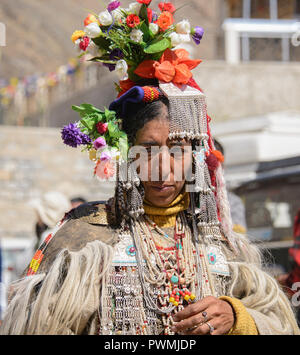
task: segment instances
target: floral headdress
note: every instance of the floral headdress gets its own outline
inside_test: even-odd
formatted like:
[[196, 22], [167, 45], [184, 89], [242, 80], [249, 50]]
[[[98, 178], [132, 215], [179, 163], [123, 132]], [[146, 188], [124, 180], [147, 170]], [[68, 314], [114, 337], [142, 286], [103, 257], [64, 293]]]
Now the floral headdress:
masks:
[[109, 109], [101, 110], [89, 104], [71, 107], [80, 114], [81, 120], [74, 124], [72, 123], [62, 129], [62, 137], [65, 144], [73, 147], [82, 146], [84, 151], [88, 151], [91, 159], [97, 163], [94, 172], [99, 179], [108, 179], [114, 175], [113, 161], [121, 159], [126, 160], [128, 148], [127, 135], [120, 128], [121, 124], [120, 116], [126, 113], [126, 107], [129, 102], [152, 102], [164, 94], [157, 86], [139, 86], [138, 82], [142, 79], [156, 79], [160, 82], [173, 83], [178, 86], [190, 85], [198, 88], [192, 77], [191, 71], [202, 61], [190, 59], [187, 50], [174, 48], [180, 44], [189, 42], [193, 40], [197, 45], [201, 41], [204, 31], [201, 27], [192, 28], [189, 21], [185, 19], [175, 24], [174, 16], [177, 10], [172, 3], [160, 2], [157, 11], [150, 8], [151, 0], [137, 0], [129, 4], [128, 8], [121, 8], [121, 1], [111, 1], [105, 10], [98, 14], [89, 14], [84, 21], [84, 29], [75, 31], [70, 38], [81, 55], [91, 55], [90, 61], [101, 63], [110, 70], [118, 74], [120, 81], [116, 86], [118, 93], [118, 99], [111, 104]]

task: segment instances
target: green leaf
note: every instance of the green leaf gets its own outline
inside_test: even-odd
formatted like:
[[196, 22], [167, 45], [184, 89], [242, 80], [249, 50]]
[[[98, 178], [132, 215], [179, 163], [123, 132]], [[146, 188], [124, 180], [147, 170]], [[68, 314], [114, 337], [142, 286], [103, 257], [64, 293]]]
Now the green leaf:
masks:
[[102, 36], [92, 39], [95, 44], [101, 49], [102, 49], [106, 51], [108, 51], [111, 44], [111, 41], [108, 39]]
[[148, 42], [150, 40], [151, 36], [150, 29], [149, 31], [149, 27], [144, 21], [139, 27], [140, 29], [143, 33], [143, 40], [144, 42]]
[[145, 53], [149, 54], [153, 54], [165, 51], [166, 49], [171, 48], [171, 43], [170, 39], [166, 38], [165, 38], [161, 40], [152, 44], [151, 44], [144, 49]]
[[108, 126], [109, 136], [113, 138], [117, 138], [120, 137], [121, 132], [118, 127], [119, 126], [115, 125], [111, 120], [109, 123], [108, 121]]
[[149, 21], [148, 17], [147, 8], [146, 4], [142, 4], [139, 14], [139, 16], [143, 21], [144, 19], [146, 26], [147, 24], [147, 28], [149, 25]]
[[103, 112], [97, 108], [90, 104], [85, 103], [78, 106], [73, 105], [72, 108], [73, 110], [78, 112], [81, 113], [87, 114], [96, 113], [102, 114]]
[[120, 138], [119, 139], [119, 148], [121, 156], [124, 160], [127, 160], [129, 146], [128, 145], [128, 141], [127, 136], [125, 132], [122, 132], [122, 134]]

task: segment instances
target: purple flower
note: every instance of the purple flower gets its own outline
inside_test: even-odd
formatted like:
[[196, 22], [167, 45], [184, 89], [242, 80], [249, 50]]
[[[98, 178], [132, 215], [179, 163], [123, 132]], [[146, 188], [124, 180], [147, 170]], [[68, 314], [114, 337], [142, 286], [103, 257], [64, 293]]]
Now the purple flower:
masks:
[[203, 37], [204, 33], [204, 29], [202, 27], [196, 26], [192, 31], [192, 37], [194, 41], [197, 45], [199, 45], [201, 40]]
[[[114, 49], [110, 54], [110, 60], [119, 60], [123, 58], [124, 58], [124, 56], [123, 52], [119, 49]], [[111, 72], [115, 70], [116, 64], [103, 63], [103, 65], [109, 69], [110, 71]]]
[[63, 140], [65, 144], [75, 148], [79, 145], [82, 144], [82, 133], [78, 128], [76, 124], [70, 123], [70, 124], [66, 126], [62, 129], [61, 134]]
[[93, 144], [95, 149], [97, 150], [106, 146], [106, 142], [104, 138], [102, 137], [100, 137], [96, 139]]
[[83, 133], [81, 133], [81, 135], [82, 143], [80, 144], [88, 144], [92, 142], [91, 138], [87, 135]]
[[118, 8], [121, 4], [121, 2], [119, 1], [112, 1], [108, 6], [108, 8], [107, 8], [109, 12], [113, 11]]

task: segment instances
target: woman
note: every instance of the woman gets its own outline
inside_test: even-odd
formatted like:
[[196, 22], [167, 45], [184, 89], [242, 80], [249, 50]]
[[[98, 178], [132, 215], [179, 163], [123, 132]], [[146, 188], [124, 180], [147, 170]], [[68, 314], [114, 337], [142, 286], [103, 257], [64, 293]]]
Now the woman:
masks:
[[[108, 156], [115, 150], [104, 150], [108, 141], [114, 145], [118, 136], [118, 149], [122, 146], [125, 133], [131, 147], [126, 160], [117, 159], [117, 180], [115, 194], [106, 204], [95, 202], [84, 204], [69, 212], [37, 252], [24, 277], [12, 286], [11, 299], [1, 330], [2, 334], [159, 334], [215, 335], [222, 334], [299, 334], [298, 328], [289, 302], [274, 279], [261, 269], [261, 260], [259, 250], [243, 236], [233, 234], [221, 166], [217, 159], [210, 134], [204, 97], [188, 71], [195, 66], [184, 50], [174, 51], [166, 49], [158, 63], [157, 56], [150, 63], [142, 58], [133, 74], [131, 69], [131, 82], [121, 81], [122, 93], [110, 106], [110, 111], [101, 112], [89, 105], [77, 107], [82, 119], [77, 127], [69, 126], [63, 132], [64, 141], [74, 146], [85, 144], [96, 161], [95, 173], [99, 176], [111, 176]], [[130, 13], [126, 19], [123, 29], [133, 32], [139, 24], [139, 16], [147, 23], [160, 24], [162, 32], [167, 21], [172, 19], [172, 13], [164, 10], [156, 23], [152, 22], [144, 2], [138, 16]], [[107, 20], [119, 2], [112, 2], [102, 22]], [[122, 132], [117, 130], [114, 112], [122, 121]], [[148, 45], [147, 53], [158, 47]], [[147, 84], [140, 82], [141, 78], [150, 79]], [[106, 27], [104, 32], [107, 39], [111, 39]], [[144, 27], [140, 27], [145, 37], [148, 33]], [[178, 26], [178, 33], [188, 26]], [[92, 22], [95, 33], [99, 25]], [[125, 48], [121, 54], [127, 59]], [[112, 29], [121, 25], [113, 23]], [[115, 53], [109, 57], [115, 59]]]

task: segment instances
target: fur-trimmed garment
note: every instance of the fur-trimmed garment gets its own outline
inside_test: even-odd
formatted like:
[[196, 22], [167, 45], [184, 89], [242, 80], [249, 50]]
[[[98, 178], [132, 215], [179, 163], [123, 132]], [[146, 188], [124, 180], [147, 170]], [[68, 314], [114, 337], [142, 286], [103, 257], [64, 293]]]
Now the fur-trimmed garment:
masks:
[[[104, 296], [116, 249], [122, 237], [119, 227], [111, 210], [112, 204], [105, 204], [97, 202], [92, 202], [80, 206], [69, 213], [67, 220], [51, 239], [47, 248], [42, 262], [36, 274], [29, 276], [25, 276], [11, 285], [9, 305], [4, 320], [0, 329], [0, 334], [106, 334], [105, 328], [102, 323], [103, 319]], [[233, 253], [226, 243], [222, 244], [223, 253], [226, 257], [230, 272], [230, 277], [222, 277], [222, 287], [214, 293], [230, 303], [235, 311], [236, 322], [229, 334], [300, 334], [290, 304], [274, 279], [262, 270], [261, 265], [260, 255], [256, 247], [250, 244], [244, 236], [236, 235], [234, 241], [238, 254]], [[156, 335], [162, 333], [161, 321], [158, 316], [155, 326]]]

